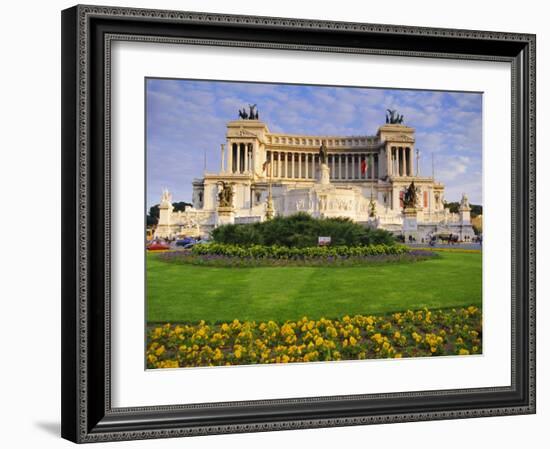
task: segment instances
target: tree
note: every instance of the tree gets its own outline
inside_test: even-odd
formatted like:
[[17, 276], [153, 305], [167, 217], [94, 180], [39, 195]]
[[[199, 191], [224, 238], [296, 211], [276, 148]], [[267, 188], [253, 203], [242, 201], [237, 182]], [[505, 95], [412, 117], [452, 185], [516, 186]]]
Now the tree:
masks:
[[[147, 224], [148, 226], [157, 224], [159, 219], [160, 213], [160, 204], [155, 204], [149, 208], [149, 211], [147, 215]], [[184, 201], [172, 203], [173, 208], [174, 212], [185, 211], [186, 207], [192, 207], [192, 204]]]
[[[459, 212], [460, 204], [459, 202], [445, 202], [444, 204], [445, 208], [448, 208], [451, 213], [457, 213]], [[482, 207], [481, 205], [477, 205], [471, 204], [470, 206], [471, 210], [470, 213], [472, 218], [474, 218], [479, 215], [482, 215]]]
[[194, 206], [190, 203], [183, 201], [178, 202], [172, 203], [173, 209], [174, 207], [174, 212], [183, 211], [187, 210], [186, 209], [186, 207], [190, 207]]
[[157, 205], [152, 206], [149, 208], [149, 212], [147, 216], [147, 223], [151, 222], [151, 224], [156, 224], [158, 223], [159, 215], [159, 204], [155, 204]]

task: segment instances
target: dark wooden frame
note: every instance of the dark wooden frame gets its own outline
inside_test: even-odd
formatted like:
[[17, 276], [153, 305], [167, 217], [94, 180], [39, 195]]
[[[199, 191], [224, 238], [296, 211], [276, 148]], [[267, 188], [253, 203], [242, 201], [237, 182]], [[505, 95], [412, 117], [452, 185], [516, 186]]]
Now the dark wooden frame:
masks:
[[[535, 35], [523, 34], [320, 21], [89, 6], [76, 6], [62, 12], [62, 436], [76, 442], [104, 441], [380, 423], [535, 413]], [[256, 401], [116, 409], [110, 405], [110, 130], [109, 100], [110, 90], [110, 43], [114, 40], [136, 40], [146, 42], [186, 43], [300, 50], [502, 61], [510, 62], [512, 70], [512, 205], [512, 348], [512, 386], [477, 389]]]

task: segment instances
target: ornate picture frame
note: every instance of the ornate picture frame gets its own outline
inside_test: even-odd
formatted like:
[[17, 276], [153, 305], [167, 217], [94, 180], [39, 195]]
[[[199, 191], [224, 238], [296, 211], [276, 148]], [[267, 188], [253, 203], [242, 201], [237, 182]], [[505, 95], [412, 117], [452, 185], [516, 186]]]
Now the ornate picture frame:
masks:
[[[79, 5], [62, 11], [62, 437], [78, 443], [184, 436], [461, 418], [535, 413], [535, 36], [527, 34], [261, 17]], [[512, 240], [511, 327], [511, 385], [464, 389], [292, 398], [284, 399], [117, 408], [112, 406], [111, 361], [111, 180], [111, 123], [110, 108], [111, 44], [116, 41], [133, 41], [161, 44], [187, 44], [286, 50], [507, 62], [511, 68], [511, 146], [512, 150], [511, 193]]]

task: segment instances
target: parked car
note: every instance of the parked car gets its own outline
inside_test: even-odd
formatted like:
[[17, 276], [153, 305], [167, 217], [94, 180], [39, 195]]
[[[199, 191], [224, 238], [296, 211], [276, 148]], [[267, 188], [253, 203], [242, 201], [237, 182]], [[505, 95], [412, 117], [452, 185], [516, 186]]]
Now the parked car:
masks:
[[198, 240], [187, 244], [182, 247], [185, 249], [190, 249], [194, 246], [196, 245], [208, 243], [208, 240], [204, 239], [202, 240]]
[[147, 250], [152, 251], [161, 251], [170, 249], [170, 245], [167, 243], [160, 241], [153, 241], [153, 242], [149, 244], [146, 246]]
[[194, 243], [196, 243], [197, 240], [193, 238], [189, 237], [184, 237], [186, 238], [178, 239], [176, 242], [176, 246], [180, 247], [184, 247], [189, 244]]

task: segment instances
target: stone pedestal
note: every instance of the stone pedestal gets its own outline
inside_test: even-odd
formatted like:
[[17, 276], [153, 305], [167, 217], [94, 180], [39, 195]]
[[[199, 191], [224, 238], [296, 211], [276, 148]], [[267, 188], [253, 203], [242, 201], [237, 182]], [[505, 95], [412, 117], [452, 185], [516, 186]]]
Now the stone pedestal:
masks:
[[234, 224], [235, 218], [235, 214], [233, 206], [219, 206], [217, 210], [217, 215], [216, 226], [219, 226], [227, 224]]
[[320, 184], [325, 185], [326, 185], [330, 184], [330, 170], [329, 166], [325, 163], [323, 163], [318, 170], [318, 180]]
[[403, 211], [403, 234], [405, 238], [405, 243], [408, 243], [410, 237], [418, 242], [418, 231], [417, 214], [418, 212], [416, 208], [405, 208]]

